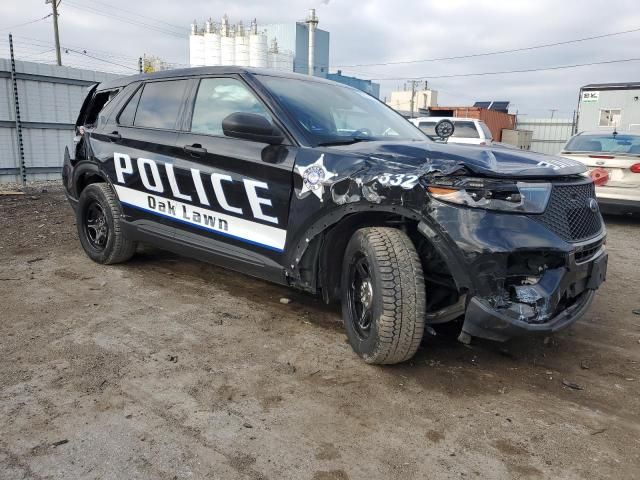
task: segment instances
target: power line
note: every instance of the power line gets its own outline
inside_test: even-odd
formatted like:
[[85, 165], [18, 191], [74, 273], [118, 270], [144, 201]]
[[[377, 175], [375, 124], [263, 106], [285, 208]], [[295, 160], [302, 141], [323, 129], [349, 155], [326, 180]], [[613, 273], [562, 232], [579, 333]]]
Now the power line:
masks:
[[[66, 44], [61, 47], [64, 48], [70, 48], [79, 49], [95, 55], [107, 57], [125, 61], [129, 60], [133, 61], [137, 61], [137, 58], [133, 57], [128, 57], [122, 54], [118, 54], [118, 53], [92, 49], [88, 49], [75, 45]], [[18, 44], [21, 48], [44, 47], [51, 47], [54, 45], [47, 41], [40, 40], [27, 37], [19, 37], [17, 40], [14, 35], [14, 44]], [[4, 40], [0, 39], [0, 43], [8, 43]], [[31, 40], [27, 41], [21, 39]]]
[[[124, 62], [132, 64], [137, 64], [138, 58], [126, 56], [118, 53], [94, 49], [89, 49], [76, 45], [65, 44], [60, 47], [64, 50], [68, 50], [75, 53], [81, 52], [83, 56], [97, 59], [97, 61], [109, 63], [129, 69], [132, 68], [117, 62]], [[31, 56], [33, 51], [40, 51], [40, 49], [53, 46], [52, 42], [22, 36], [18, 39], [14, 38], [14, 44], [17, 44], [21, 50], [27, 50], [27, 56]], [[176, 67], [188, 67], [189, 65], [177, 62], [173, 62], [167, 61], [167, 64]], [[7, 40], [0, 39], [0, 44], [8, 44]], [[105, 56], [108, 60], [103, 59]]]
[[105, 7], [109, 7], [115, 10], [118, 10], [125, 13], [129, 13], [145, 19], [150, 20], [154, 22], [163, 24], [170, 27], [174, 28], [184, 33], [185, 27], [176, 25], [151, 17], [144, 15], [140, 13], [129, 10], [124, 9], [120, 7], [103, 2], [93, 1], [90, 0], [92, 3], [105, 6]]
[[70, 52], [85, 56], [92, 59], [100, 61], [106, 63], [119, 66], [128, 69], [132, 70], [137, 71], [137, 68], [134, 68], [129, 66], [114, 62], [99, 58], [100, 57], [95, 57], [89, 54], [85, 51], [79, 51], [69, 48], [64, 48], [64, 49], [66, 53]]
[[54, 14], [52, 13], [49, 14], [43, 17], [19, 24], [14, 25], [6, 27], [0, 28], [0, 31], [8, 30], [12, 29], [17, 28], [31, 24], [44, 20], [52, 16]]
[[158, 26], [136, 20], [110, 12], [106, 12], [89, 6], [77, 4], [66, 0], [65, 5], [84, 10], [95, 15], [104, 16], [137, 26], [176, 37], [182, 38], [186, 38], [187, 34], [180, 34], [177, 32]]
[[624, 59], [604, 61], [579, 64], [555, 66], [551, 67], [524, 69], [504, 71], [455, 74], [445, 75], [432, 75], [405, 77], [381, 78], [372, 78], [368, 80], [381, 81], [395, 81], [413, 79], [429, 80], [434, 79], [482, 76], [506, 74], [523, 73], [568, 69], [588, 66], [619, 63], [640, 61], [640, 58], [632, 58], [628, 59]]
[[335, 65], [334, 68], [360, 67], [410, 64], [450, 60], [454, 60], [472, 58], [527, 51], [551, 47], [576, 43], [615, 36], [638, 32], [640, 31], [640, 27], [634, 29], [581, 38], [559, 42], [550, 43], [518, 48], [514, 49], [502, 50], [463, 55], [446, 57], [440, 57], [417, 60], [397, 61], [377, 63], [342, 65]]

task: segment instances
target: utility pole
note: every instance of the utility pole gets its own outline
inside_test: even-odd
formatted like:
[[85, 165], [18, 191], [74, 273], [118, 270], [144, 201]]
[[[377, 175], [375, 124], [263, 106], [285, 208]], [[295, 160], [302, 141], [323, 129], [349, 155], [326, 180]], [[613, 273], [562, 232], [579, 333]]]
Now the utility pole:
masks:
[[411, 80], [411, 91], [410, 110], [411, 118], [414, 118], [415, 102], [415, 100], [416, 86], [418, 82], [415, 80]]
[[550, 109], [551, 115], [551, 120], [553, 120], [555, 112], [558, 110], [556, 109]]
[[45, 4], [51, 3], [53, 12], [53, 21], [54, 29], [55, 43], [57, 63], [58, 67], [62, 65], [61, 58], [61, 53], [59, 37], [58, 20], [58, 13], [57, 8], [61, 0], [45, 0]]

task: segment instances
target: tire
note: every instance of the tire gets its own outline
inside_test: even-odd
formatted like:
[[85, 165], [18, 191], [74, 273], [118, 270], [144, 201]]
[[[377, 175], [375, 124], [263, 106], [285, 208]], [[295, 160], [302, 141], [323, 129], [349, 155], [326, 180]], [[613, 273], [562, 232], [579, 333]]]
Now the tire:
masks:
[[343, 317], [349, 342], [356, 353], [369, 364], [396, 364], [410, 359], [418, 349], [424, 333], [426, 308], [425, 289], [422, 266], [414, 245], [405, 233], [395, 228], [372, 227], [360, 229], [354, 233], [348, 244], [344, 255], [341, 286]]
[[128, 261], [136, 251], [136, 243], [126, 236], [122, 227], [122, 213], [119, 201], [111, 187], [105, 183], [95, 183], [87, 186], [81, 193], [76, 211], [76, 221], [80, 242], [87, 255], [94, 261], [101, 264], [114, 264]]

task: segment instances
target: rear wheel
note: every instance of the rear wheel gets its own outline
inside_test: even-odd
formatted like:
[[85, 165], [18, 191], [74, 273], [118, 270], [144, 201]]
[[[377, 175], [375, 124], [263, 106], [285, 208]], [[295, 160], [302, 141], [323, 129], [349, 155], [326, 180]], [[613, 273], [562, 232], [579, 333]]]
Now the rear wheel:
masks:
[[414, 245], [404, 232], [393, 228], [373, 227], [356, 231], [349, 242], [344, 255], [341, 287], [342, 291], [342, 311], [348, 338], [352, 347], [368, 364], [394, 364], [410, 359], [419, 347], [423, 335], [425, 322], [425, 290], [422, 267]]
[[127, 237], [123, 230], [121, 217], [122, 213], [118, 199], [110, 186], [105, 183], [95, 183], [86, 187], [80, 196], [76, 213], [76, 221], [80, 242], [88, 256], [97, 263], [106, 264], [111, 264], [123, 262], [129, 260], [135, 252], [136, 243]]

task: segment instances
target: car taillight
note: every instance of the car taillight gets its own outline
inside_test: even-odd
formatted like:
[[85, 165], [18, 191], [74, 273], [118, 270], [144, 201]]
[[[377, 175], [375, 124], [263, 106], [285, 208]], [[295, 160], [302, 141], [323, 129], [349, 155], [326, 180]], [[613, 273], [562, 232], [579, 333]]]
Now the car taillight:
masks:
[[640, 173], [640, 163], [635, 163], [637, 164], [633, 164], [630, 168], [631, 172], [636, 173]]

